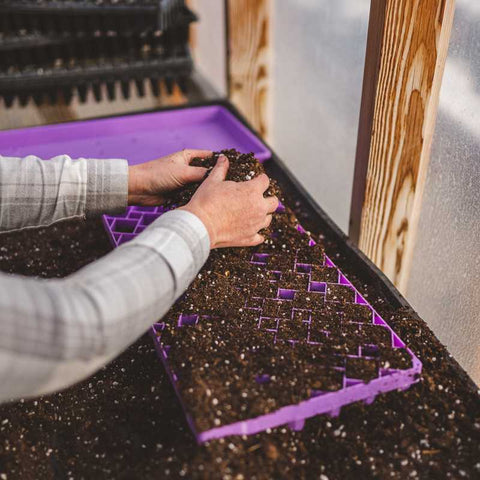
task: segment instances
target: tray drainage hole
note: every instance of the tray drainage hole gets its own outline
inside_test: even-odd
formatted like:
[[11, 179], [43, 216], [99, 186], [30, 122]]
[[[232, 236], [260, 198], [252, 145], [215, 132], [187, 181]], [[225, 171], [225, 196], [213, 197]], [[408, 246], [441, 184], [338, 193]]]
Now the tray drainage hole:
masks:
[[125, 233], [121, 234], [117, 244], [120, 245], [125, 243], [135, 238], [135, 235], [131, 233]]
[[265, 384], [269, 382], [270, 382], [270, 375], [266, 374], [260, 374], [255, 377], [255, 381], [259, 384]]
[[312, 268], [311, 264], [296, 263], [296, 268], [297, 272], [302, 273], [310, 273], [310, 272]]
[[142, 220], [142, 225], [145, 226], [149, 225], [155, 220], [159, 217], [159, 215], [150, 213], [151, 214], [146, 213], [148, 214], [144, 214]]
[[192, 326], [196, 324], [198, 320], [198, 315], [185, 315], [181, 314], [179, 319], [178, 321], [178, 325], [179, 327], [186, 326]]
[[262, 254], [256, 253], [258, 254], [254, 254], [251, 261], [257, 263], [266, 264], [269, 256], [268, 254]]
[[374, 357], [378, 355], [379, 353], [379, 348], [378, 346], [373, 344], [368, 344], [370, 345], [366, 345], [362, 346], [362, 355], [365, 356]]
[[316, 292], [326, 293], [326, 283], [324, 282], [311, 281], [309, 285], [309, 291]]
[[135, 221], [123, 219], [118, 219], [114, 222], [113, 229], [115, 231], [121, 233], [133, 233], [134, 230], [137, 224], [137, 222]]
[[297, 291], [290, 289], [278, 289], [278, 298], [288, 300], [293, 300], [295, 296], [295, 292]]

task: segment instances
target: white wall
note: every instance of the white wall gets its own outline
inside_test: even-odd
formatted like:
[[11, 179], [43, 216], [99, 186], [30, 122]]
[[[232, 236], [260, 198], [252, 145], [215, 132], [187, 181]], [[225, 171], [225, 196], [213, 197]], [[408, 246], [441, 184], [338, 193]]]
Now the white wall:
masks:
[[194, 42], [194, 51], [195, 67], [198, 73], [202, 76], [207, 79], [218, 95], [223, 97], [227, 95], [227, 72], [226, 67], [227, 63], [225, 2], [222, 0], [189, 0], [189, 4], [194, 11], [199, 15], [199, 21], [194, 26], [193, 30]]
[[273, 130], [270, 136], [273, 147], [323, 208], [344, 231], [348, 231], [349, 215], [364, 64], [370, 0], [273, 0], [273, 89], [272, 108]]
[[480, 43], [480, 2], [476, 0], [457, 0], [452, 36], [440, 96], [439, 113], [432, 148], [431, 157], [420, 217], [419, 230], [414, 253], [413, 264], [406, 297], [476, 382], [480, 385], [480, 59], [478, 47]]

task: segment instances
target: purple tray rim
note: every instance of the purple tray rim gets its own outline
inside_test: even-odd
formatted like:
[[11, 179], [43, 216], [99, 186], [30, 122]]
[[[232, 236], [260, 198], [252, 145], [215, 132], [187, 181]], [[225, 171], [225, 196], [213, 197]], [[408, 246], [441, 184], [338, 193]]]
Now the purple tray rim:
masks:
[[409, 348], [405, 348], [411, 356], [413, 365], [410, 369], [394, 371], [388, 375], [373, 380], [367, 383], [362, 382], [355, 385], [345, 387], [340, 390], [330, 392], [303, 400], [298, 403], [282, 407], [270, 413], [235, 422], [199, 432], [196, 427], [189, 411], [185, 405], [178, 389], [177, 384], [167, 360], [167, 356], [157, 337], [157, 327], [163, 324], [157, 322], [150, 329], [155, 348], [169, 377], [181, 405], [190, 428], [199, 443], [232, 435], [252, 435], [270, 428], [288, 425], [295, 429], [301, 429], [305, 420], [314, 416], [327, 413], [331, 416], [338, 416], [342, 407], [357, 401], [363, 401], [368, 404], [372, 403], [377, 395], [386, 392], [399, 389], [404, 390], [419, 381], [418, 377], [422, 370], [422, 364]]
[[151, 327], [150, 331], [155, 347], [174, 388], [190, 427], [198, 443], [233, 435], [252, 435], [271, 428], [287, 425], [296, 430], [303, 428], [305, 420], [320, 414], [338, 415], [342, 407], [357, 401], [363, 401], [367, 404], [372, 403], [377, 395], [394, 390], [405, 390], [418, 381], [422, 370], [422, 363], [411, 349], [407, 347], [390, 326], [364, 298], [330, 258], [325, 253], [325, 263], [335, 268], [339, 271], [340, 282], [344, 278], [348, 283], [337, 283], [347, 285], [355, 291], [357, 304], [366, 304], [373, 310], [373, 324], [380, 324], [390, 331], [396, 348], [405, 348], [412, 360], [412, 367], [406, 370], [390, 369], [390, 373], [370, 381], [344, 387], [339, 390], [325, 393], [319, 396], [314, 396], [294, 404], [282, 407], [272, 412], [255, 417], [202, 431], [198, 431], [177, 387], [173, 372], [168, 364], [167, 356], [156, 334], [157, 330], [163, 323], [157, 322]]
[[[355, 293], [355, 303], [366, 305], [372, 310], [372, 325], [381, 325], [389, 330], [394, 348], [405, 348], [412, 360], [412, 367], [406, 370], [388, 369], [388, 373], [370, 381], [346, 385], [339, 390], [328, 392], [302, 400], [296, 404], [285, 406], [267, 414], [216, 427], [203, 431], [198, 432], [194, 421], [184, 403], [181, 394], [178, 389], [176, 376], [168, 363], [167, 354], [156, 335], [157, 329], [163, 328], [161, 322], [156, 322], [150, 329], [156, 350], [171, 381], [188, 423], [198, 443], [202, 443], [214, 439], [232, 435], [251, 435], [267, 429], [285, 425], [297, 430], [302, 428], [306, 419], [321, 414], [338, 415], [342, 407], [357, 401], [363, 401], [368, 404], [372, 402], [378, 394], [397, 389], [405, 389], [418, 381], [422, 368], [422, 363], [400, 338], [385, 320], [378, 313], [348, 279], [327, 254], [325, 254], [325, 265], [334, 268], [338, 271], [338, 280], [335, 284], [347, 286]], [[126, 235], [127, 240], [135, 237], [136, 233], [120, 233], [116, 239], [112, 230], [115, 219], [127, 219], [130, 212], [135, 211], [135, 207], [129, 207], [125, 216], [103, 216], [103, 222], [114, 248], [123, 242], [122, 237]], [[161, 216], [162, 210], [160, 206], [155, 212], [142, 212]], [[306, 233], [302, 226], [298, 224], [297, 228], [300, 232]], [[312, 238], [309, 245], [315, 244]]]
[[[329, 256], [325, 254], [325, 266], [335, 268], [338, 272], [338, 280], [335, 284], [347, 286], [355, 293], [354, 303], [366, 305], [372, 310], [372, 325], [381, 325], [389, 330], [394, 348], [405, 348], [411, 358], [412, 366], [407, 370], [387, 369], [388, 374], [380, 376], [368, 382], [361, 381], [349, 384], [338, 390], [307, 398], [295, 404], [285, 406], [266, 414], [198, 432], [195, 423], [178, 390], [176, 374], [170, 367], [168, 363], [167, 352], [163, 347], [156, 334], [157, 330], [163, 327], [161, 322], [156, 322], [150, 329], [156, 350], [166, 370], [183, 410], [188, 423], [198, 443], [231, 435], [248, 435], [286, 424], [292, 428], [297, 430], [302, 428], [306, 419], [320, 414], [338, 415], [342, 407], [357, 401], [363, 401], [368, 404], [372, 402], [378, 394], [397, 389], [405, 389], [418, 381], [422, 368], [422, 363], [400, 338], [385, 320], [378, 313], [348, 279], [332, 260]], [[103, 216], [103, 223], [109, 235], [111, 243], [115, 247], [135, 237], [145, 226], [140, 225], [140, 218], [146, 214], [159, 216], [163, 213], [161, 207], [148, 211], [139, 209], [137, 218], [130, 216], [139, 207], [131, 206], [123, 216]], [[114, 232], [114, 227], [119, 220], [126, 220], [136, 225], [131, 232]], [[296, 228], [303, 233], [307, 233], [300, 224]], [[315, 245], [314, 240], [310, 238], [310, 245]]]
[[[120, 124], [123, 129], [130, 133], [130, 118], [133, 125], [134, 121], [148, 123], [158, 118], [161, 122], [168, 118], [186, 125], [194, 124], [198, 117], [206, 119], [217, 118], [227, 131], [231, 131], [242, 140], [250, 144], [257, 159], [262, 162], [271, 158], [272, 152], [259, 137], [245, 125], [225, 106], [221, 104], [212, 104], [210, 105], [197, 105], [172, 109], [159, 109], [136, 113], [128, 113], [110, 116], [32, 126], [12, 129], [0, 130], [0, 153], [9, 156], [10, 145], [22, 145], [21, 141], [28, 135], [30, 148], [33, 137], [33, 143], [39, 145], [46, 144], [45, 139], [52, 133], [56, 133], [62, 141], [69, 140], [77, 140], [81, 137], [83, 128], [105, 126], [106, 130], [103, 135], [112, 135], [111, 126]], [[195, 118], [184, 120], [190, 114]], [[110, 155], [97, 157], [100, 158], [110, 158]], [[225, 148], [232, 148], [234, 145], [225, 145]], [[55, 155], [60, 155], [66, 153], [58, 151]], [[126, 133], [122, 129], [118, 134]], [[189, 148], [195, 148], [194, 144]], [[36, 153], [32, 151], [27, 154]], [[140, 163], [136, 161], [132, 163]]]

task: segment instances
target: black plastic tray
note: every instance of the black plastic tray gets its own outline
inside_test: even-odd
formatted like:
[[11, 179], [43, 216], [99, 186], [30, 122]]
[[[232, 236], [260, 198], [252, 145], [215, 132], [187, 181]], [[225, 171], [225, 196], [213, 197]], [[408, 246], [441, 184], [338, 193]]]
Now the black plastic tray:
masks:
[[5, 36], [0, 42], [0, 71], [10, 70], [14, 67], [19, 68], [31, 67], [44, 69], [54, 65], [78, 62], [92, 58], [106, 58], [135, 55], [169, 57], [181, 54], [185, 50], [184, 45], [188, 42], [189, 34], [188, 27], [180, 27], [164, 32], [151, 32], [141, 35], [73, 34], [46, 34], [42, 33]]
[[118, 31], [124, 34], [154, 30], [165, 30], [188, 18], [190, 12], [185, 6], [184, 0], [140, 0], [136, 1], [120, 0], [116, 2], [108, 0], [0, 0], [0, 32], [38, 31], [47, 32], [77, 32]]
[[170, 93], [176, 83], [182, 91], [186, 91], [187, 81], [194, 67], [188, 50], [184, 55], [165, 59], [152, 59], [144, 60], [140, 59], [105, 62], [99, 62], [85, 66], [78, 66], [71, 68], [54, 68], [42, 70], [32, 69], [15, 72], [0, 73], [0, 94], [3, 98], [7, 107], [11, 106], [17, 96], [21, 105], [26, 105], [31, 97], [38, 104], [42, 104], [47, 96], [51, 104], [56, 102], [60, 92], [68, 105], [77, 89], [81, 103], [85, 102], [89, 90], [93, 90], [95, 100], [100, 101], [103, 97], [102, 85], [106, 84], [106, 92], [109, 99], [115, 99], [115, 83], [120, 82], [122, 95], [125, 99], [130, 96], [131, 81], [134, 81], [139, 95], [144, 96], [144, 81], [150, 80], [152, 91], [157, 97], [160, 93], [159, 80], [163, 80]]

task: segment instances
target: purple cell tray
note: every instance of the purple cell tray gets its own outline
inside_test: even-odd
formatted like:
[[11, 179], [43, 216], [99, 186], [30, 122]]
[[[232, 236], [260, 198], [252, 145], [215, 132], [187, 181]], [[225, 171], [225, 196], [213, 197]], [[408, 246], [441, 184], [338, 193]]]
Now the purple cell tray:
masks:
[[[343, 386], [340, 390], [329, 392], [321, 392], [294, 405], [286, 406], [268, 414], [198, 432], [189, 411], [183, 404], [181, 395], [177, 388], [177, 376], [169, 366], [168, 355], [169, 346], [161, 343], [161, 334], [165, 324], [160, 322], [152, 326], [151, 332], [157, 352], [165, 367], [184, 410], [188, 422], [199, 443], [231, 435], [247, 435], [256, 433], [285, 424], [296, 430], [302, 429], [307, 418], [324, 413], [337, 417], [342, 406], [359, 401], [370, 404], [379, 393], [400, 389], [404, 390], [414, 383], [418, 381], [422, 368], [421, 362], [388, 325], [336, 266], [332, 260], [325, 255], [324, 266], [337, 269], [338, 275], [336, 284], [350, 288], [354, 294], [354, 303], [368, 306], [371, 311], [371, 323], [389, 330], [392, 348], [405, 348], [412, 360], [412, 365], [409, 369], [401, 370], [390, 368], [380, 368], [378, 377], [366, 383], [361, 380], [346, 377], [344, 369]], [[133, 238], [165, 211], [160, 207], [129, 207], [126, 215], [120, 217], [104, 216], [104, 223], [113, 245], [117, 246]], [[309, 281], [307, 290], [321, 293], [327, 297], [330, 283]], [[180, 316], [177, 324], [179, 328], [195, 324], [202, 320], [198, 315], [186, 314]], [[268, 254], [254, 254], [251, 259], [251, 263], [266, 266]], [[369, 358], [370, 353], [364, 347], [360, 347], [356, 355], [347, 355], [356, 358]], [[276, 298], [284, 300], [294, 295], [294, 291], [279, 290]], [[309, 276], [309, 264], [298, 263], [294, 266], [296, 271], [301, 271]], [[302, 227], [298, 226], [298, 231], [305, 232]], [[257, 327], [261, 328], [262, 316]], [[292, 339], [293, 343], [299, 339]]]
[[10, 130], [0, 131], [0, 155], [9, 156], [25, 156], [31, 154], [46, 159], [62, 154], [67, 154], [74, 158], [124, 158], [133, 165], [157, 158], [185, 148], [218, 150], [234, 148], [242, 152], [253, 152], [258, 160], [263, 161], [271, 157], [271, 152], [254, 134], [223, 106], [213, 105], [107, 118]]
[[[183, 148], [195, 148], [217, 150], [233, 148], [243, 152], [253, 152], [261, 162], [271, 157], [271, 153], [259, 139], [223, 106], [214, 105], [100, 119], [4, 131], [0, 133], [0, 154], [7, 156], [24, 156], [33, 154], [46, 159], [61, 154], [67, 154], [74, 158], [126, 158], [130, 164], [136, 164], [165, 155]], [[419, 360], [410, 349], [406, 349], [412, 360], [412, 367], [407, 370], [380, 369], [378, 377], [367, 383], [344, 376], [343, 388], [337, 391], [319, 394], [294, 405], [287, 406], [268, 414], [201, 432], [197, 432], [188, 410], [184, 408], [187, 419], [199, 442], [230, 435], [253, 434], [285, 423], [296, 429], [302, 429], [305, 419], [321, 413], [338, 414], [342, 406], [361, 400], [367, 403], [372, 402], [377, 394], [397, 389], [406, 389], [418, 379], [422, 366]], [[129, 207], [125, 215], [118, 217], [104, 216], [104, 223], [113, 245], [117, 246], [132, 239], [165, 211], [160, 207]], [[405, 348], [404, 343], [359, 293], [338, 269], [338, 284], [348, 286], [354, 293], [355, 303], [367, 305], [372, 311], [371, 323], [389, 329], [393, 348]], [[151, 328], [155, 346], [176, 389], [176, 375], [169, 367], [167, 349], [161, 343], [162, 322]], [[328, 296], [326, 283], [309, 282], [309, 289]], [[179, 325], [195, 324], [200, 318], [185, 315], [179, 318]], [[265, 265], [265, 256], [252, 257], [252, 262]], [[326, 258], [325, 265], [336, 268], [330, 259]], [[301, 264], [301, 269], [308, 275], [308, 265]], [[285, 298], [285, 292], [279, 292], [279, 298]]]

